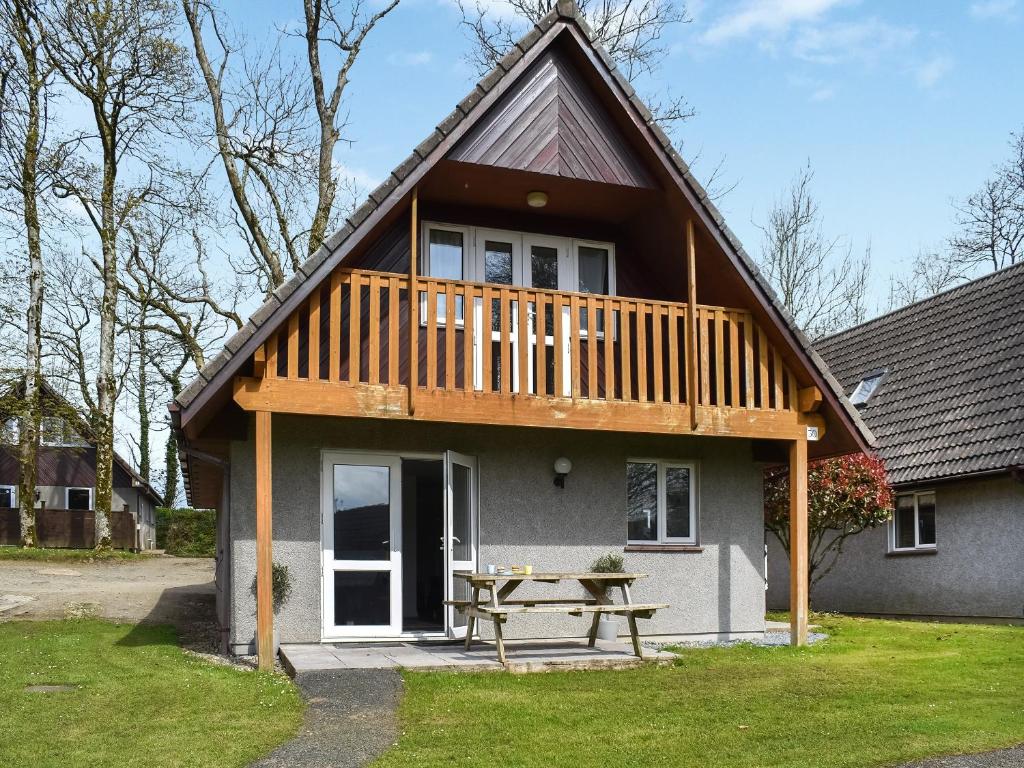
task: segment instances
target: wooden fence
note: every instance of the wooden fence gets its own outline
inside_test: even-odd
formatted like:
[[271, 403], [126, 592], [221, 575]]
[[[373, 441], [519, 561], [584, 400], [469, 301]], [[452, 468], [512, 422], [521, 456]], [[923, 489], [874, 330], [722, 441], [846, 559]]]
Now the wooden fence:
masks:
[[[38, 547], [53, 548], [90, 549], [95, 547], [95, 512], [91, 510], [72, 510], [48, 508], [40, 508], [35, 511], [36, 542]], [[112, 511], [110, 516], [111, 534], [111, 544], [114, 549], [133, 549], [137, 548], [135, 515], [126, 509], [119, 511]], [[20, 541], [20, 525], [19, 510], [15, 508], [0, 509], [0, 545], [18, 545]]]

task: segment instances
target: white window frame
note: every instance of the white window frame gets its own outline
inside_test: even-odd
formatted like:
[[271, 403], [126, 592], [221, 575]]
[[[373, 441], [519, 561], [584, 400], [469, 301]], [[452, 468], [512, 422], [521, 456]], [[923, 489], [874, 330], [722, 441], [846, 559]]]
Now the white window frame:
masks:
[[90, 510], [94, 509], [94, 489], [91, 487], [65, 487], [65, 510], [70, 509], [69, 504], [69, 495], [71, 491], [86, 490], [89, 495], [89, 502], [88, 509]]
[[571, 256], [570, 261], [572, 272], [572, 286], [570, 290], [577, 292], [581, 292], [579, 285], [579, 247], [589, 247], [597, 249], [606, 249], [608, 253], [608, 296], [617, 296], [616, 275], [616, 260], [614, 243], [589, 240], [572, 240], [571, 245]]
[[[938, 536], [937, 520], [938, 512], [937, 495], [934, 490], [922, 490], [895, 494], [897, 499], [901, 497], [912, 497], [914, 501], [914, 519], [913, 524], [915, 545], [907, 547], [898, 547], [897, 526], [897, 513], [895, 509], [889, 528], [889, 536], [890, 552], [905, 552], [936, 549]], [[919, 497], [929, 495], [933, 496], [936, 519], [936, 542], [930, 543], [920, 543]]]
[[5, 489], [10, 491], [11, 495], [12, 504], [9, 508], [18, 508], [18, 487], [14, 485], [8, 485], [0, 485], [0, 491]]
[[[699, 483], [698, 462], [692, 461], [671, 460], [648, 458], [627, 458], [627, 463], [655, 464], [657, 468], [656, 482], [657, 506], [657, 540], [637, 540], [628, 538], [628, 524], [627, 528], [627, 545], [638, 546], [668, 544], [697, 546], [699, 538], [698, 526], [699, 518]], [[689, 470], [690, 480], [690, 537], [671, 537], [667, 535], [667, 503], [666, 470], [670, 468], [680, 468]], [[628, 487], [627, 489], [627, 506], [628, 504]]]

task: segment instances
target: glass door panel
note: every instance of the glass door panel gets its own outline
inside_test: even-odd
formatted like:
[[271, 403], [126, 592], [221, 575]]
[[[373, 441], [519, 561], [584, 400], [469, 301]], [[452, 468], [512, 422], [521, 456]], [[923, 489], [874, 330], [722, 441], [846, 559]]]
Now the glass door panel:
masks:
[[[446, 600], [469, 600], [469, 592], [465, 581], [453, 577], [454, 571], [477, 571], [477, 463], [475, 458], [448, 451], [445, 455], [445, 528]], [[466, 632], [466, 616], [447, 605], [447, 628], [449, 636], [455, 638], [464, 637]]]
[[[522, 285], [521, 236], [515, 233], [498, 230], [477, 229], [476, 233], [477, 267], [483, 273], [478, 277], [487, 283], [512, 286]], [[500, 302], [492, 299], [490, 338], [486, 339], [487, 331], [480, 331], [482, 319], [482, 304], [474, 300], [474, 306], [481, 306], [481, 315], [474, 315], [474, 333], [479, 335], [474, 341], [474, 383], [476, 388], [482, 388], [482, 343], [491, 343], [492, 370], [490, 386], [494, 392], [500, 390], [502, 377], [500, 347]], [[510, 302], [510, 343], [515, 349], [517, 302]], [[516, 355], [512, 354], [509, 358], [514, 361]], [[516, 369], [513, 363], [513, 377]]]
[[323, 466], [323, 579], [324, 637], [399, 635], [401, 629], [400, 467], [398, 458], [353, 454], [326, 454]]
[[[525, 236], [524, 241], [526, 275], [529, 279], [528, 286], [548, 290], [562, 290], [571, 289], [571, 265], [569, 261], [568, 241], [562, 238], [531, 236]], [[559, 321], [550, 310], [546, 312], [543, 333], [536, 326], [536, 306], [530, 306], [530, 340], [528, 380], [530, 393], [537, 393], [536, 349], [539, 336], [547, 348], [545, 356], [546, 370], [541, 373], [546, 379], [546, 392], [555, 392], [554, 372], [555, 364], [554, 335], [554, 324]], [[563, 369], [568, 371], [568, 343], [561, 353], [563, 357]]]

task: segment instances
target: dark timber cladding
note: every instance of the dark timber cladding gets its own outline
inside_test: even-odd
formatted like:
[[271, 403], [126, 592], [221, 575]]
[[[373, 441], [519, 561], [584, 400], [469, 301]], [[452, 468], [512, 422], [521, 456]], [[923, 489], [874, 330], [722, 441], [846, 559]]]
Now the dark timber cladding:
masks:
[[448, 159], [626, 186], [650, 188], [655, 186], [643, 163], [597, 97], [562, 50], [553, 47], [537, 60], [515, 85], [506, 92], [490, 112], [449, 152]]

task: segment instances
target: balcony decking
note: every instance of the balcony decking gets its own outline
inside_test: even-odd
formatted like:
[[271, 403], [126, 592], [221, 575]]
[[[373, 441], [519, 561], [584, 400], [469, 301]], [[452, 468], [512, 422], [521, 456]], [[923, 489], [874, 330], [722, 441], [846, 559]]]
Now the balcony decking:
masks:
[[236, 378], [234, 399], [244, 410], [286, 413], [663, 433], [700, 433], [754, 437], [801, 438], [810, 425], [824, 431], [818, 416], [800, 411], [802, 396], [794, 376], [749, 312], [739, 309], [680, 303], [459, 281], [362, 270], [338, 269], [254, 356], [253, 376]]

